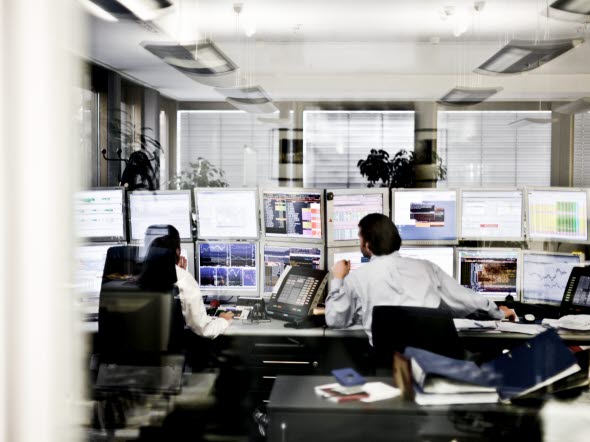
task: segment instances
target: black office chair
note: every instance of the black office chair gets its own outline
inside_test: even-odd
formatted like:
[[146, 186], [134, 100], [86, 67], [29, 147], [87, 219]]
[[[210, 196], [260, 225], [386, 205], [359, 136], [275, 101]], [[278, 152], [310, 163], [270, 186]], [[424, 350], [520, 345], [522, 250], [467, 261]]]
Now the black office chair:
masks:
[[137, 275], [141, 273], [140, 246], [123, 245], [110, 247], [108, 250], [105, 261], [105, 265], [103, 271], [103, 283], [110, 281], [119, 277]]
[[375, 306], [373, 310], [372, 327], [373, 346], [377, 357], [377, 368], [390, 368], [391, 370], [394, 352], [403, 353], [407, 346], [419, 348], [457, 359], [464, 359], [466, 354], [460, 341], [450, 313], [441, 309], [417, 307], [389, 306]]

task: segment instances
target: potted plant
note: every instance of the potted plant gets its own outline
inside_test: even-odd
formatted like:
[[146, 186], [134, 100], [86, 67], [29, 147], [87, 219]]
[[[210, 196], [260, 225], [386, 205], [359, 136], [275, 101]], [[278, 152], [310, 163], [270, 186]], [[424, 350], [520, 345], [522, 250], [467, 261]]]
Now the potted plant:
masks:
[[174, 176], [168, 183], [169, 189], [192, 189], [196, 187], [228, 187], [223, 170], [214, 166], [211, 162], [204, 158], [198, 157], [196, 163], [190, 163], [190, 170], [181, 171], [181, 173]]

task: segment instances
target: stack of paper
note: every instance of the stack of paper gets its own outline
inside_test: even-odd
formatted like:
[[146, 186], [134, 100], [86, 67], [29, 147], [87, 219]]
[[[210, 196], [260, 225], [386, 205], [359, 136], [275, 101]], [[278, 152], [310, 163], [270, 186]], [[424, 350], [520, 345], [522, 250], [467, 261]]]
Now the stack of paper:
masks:
[[394, 398], [400, 395], [400, 390], [382, 382], [369, 382], [359, 386], [346, 387], [336, 383], [322, 385], [314, 387], [316, 395], [327, 399], [333, 402], [347, 402], [351, 401], [372, 402]]

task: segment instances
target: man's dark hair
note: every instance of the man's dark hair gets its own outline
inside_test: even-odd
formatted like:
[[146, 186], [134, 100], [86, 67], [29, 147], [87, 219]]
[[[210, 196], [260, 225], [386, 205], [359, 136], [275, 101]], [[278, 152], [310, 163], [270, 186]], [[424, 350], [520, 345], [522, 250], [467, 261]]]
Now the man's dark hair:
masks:
[[359, 221], [360, 233], [365, 242], [369, 242], [369, 248], [373, 254], [377, 256], [388, 255], [400, 249], [402, 241], [397, 228], [391, 220], [387, 216], [380, 214], [375, 213], [367, 215]]
[[170, 225], [150, 225], [147, 230], [145, 236], [144, 243], [147, 250], [153, 241], [158, 238], [166, 236], [166, 246], [172, 250], [180, 249], [180, 236], [178, 230], [174, 226]]

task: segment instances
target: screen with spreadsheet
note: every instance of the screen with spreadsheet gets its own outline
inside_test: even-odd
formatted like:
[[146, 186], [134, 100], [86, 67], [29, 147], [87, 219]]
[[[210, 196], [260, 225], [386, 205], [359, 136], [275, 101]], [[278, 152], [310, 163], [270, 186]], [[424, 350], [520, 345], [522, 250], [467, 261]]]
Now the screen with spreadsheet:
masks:
[[257, 194], [256, 189], [224, 189], [220, 190], [208, 189], [195, 189], [195, 197], [198, 225], [198, 238], [203, 239], [258, 239], [258, 217]]
[[522, 240], [523, 236], [523, 190], [473, 191], [462, 190], [461, 195], [462, 208], [461, 213], [461, 238], [486, 239]]
[[256, 291], [258, 287], [257, 264], [257, 243], [197, 242], [198, 266], [197, 270], [200, 287], [207, 290], [249, 290]]
[[528, 239], [547, 239], [573, 241], [587, 241], [588, 237], [587, 230], [587, 191], [578, 189], [566, 190], [535, 190], [529, 189], [527, 193], [528, 207]]
[[131, 235], [131, 240], [143, 240], [148, 227], [154, 225], [172, 225], [178, 230], [181, 239], [192, 239], [191, 216], [191, 196], [189, 191], [182, 191], [180, 192], [131, 192], [129, 195], [129, 207], [130, 213]]
[[76, 233], [79, 238], [111, 241], [120, 240], [125, 240], [124, 194], [122, 189], [91, 190], [76, 192], [74, 205], [75, 223]]
[[322, 192], [302, 191], [295, 193], [290, 193], [278, 191], [264, 191], [262, 195], [264, 227], [266, 237], [307, 239], [322, 240]]
[[439, 190], [435, 191], [423, 190], [411, 190], [407, 191], [393, 191], [394, 202], [393, 211], [393, 220], [399, 231], [401, 238], [406, 241], [435, 242], [452, 242], [457, 240], [457, 192], [453, 190]]
[[556, 254], [525, 252], [523, 256], [522, 289], [522, 294], [523, 302], [540, 303], [546, 303], [558, 305], [561, 303], [568, 280], [572, 270], [575, 266], [580, 264], [580, 256], [571, 254]]
[[405, 257], [429, 261], [439, 266], [447, 274], [452, 277], [454, 276], [454, 251], [453, 247], [402, 247], [399, 251], [400, 256]]
[[322, 249], [315, 247], [275, 245], [276, 244], [265, 244], [263, 249], [264, 265], [264, 293], [271, 293], [278, 280], [286, 266], [298, 266], [309, 267], [315, 269], [321, 269], [322, 257]]
[[519, 261], [519, 251], [510, 249], [503, 250], [483, 249], [474, 249], [470, 250], [458, 250], [458, 270], [457, 278], [460, 284], [478, 293], [491, 298], [501, 299], [508, 295], [517, 298], [518, 291]]
[[328, 193], [328, 241], [331, 243], [341, 243], [345, 241], [358, 241], [358, 222], [365, 216], [372, 213], [384, 214], [384, 193], [362, 193], [362, 189], [359, 193], [337, 193], [337, 191]]

